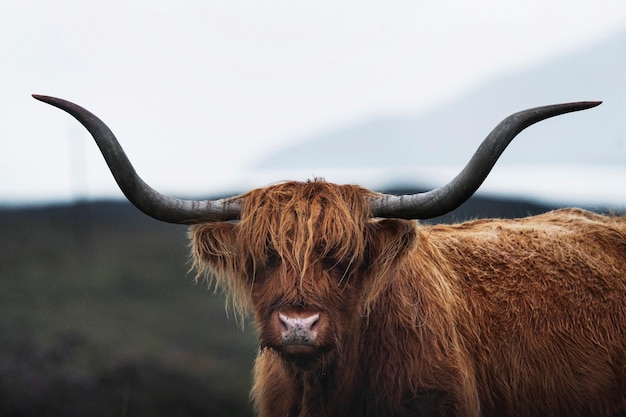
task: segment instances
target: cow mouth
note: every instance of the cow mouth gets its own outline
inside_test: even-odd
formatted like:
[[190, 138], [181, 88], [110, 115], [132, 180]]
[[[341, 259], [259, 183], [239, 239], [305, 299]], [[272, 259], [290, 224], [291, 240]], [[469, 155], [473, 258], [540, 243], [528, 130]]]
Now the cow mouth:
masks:
[[291, 344], [286, 344], [282, 346], [281, 350], [289, 356], [315, 356], [319, 349], [315, 346], [310, 344]]
[[274, 351], [277, 354], [286, 362], [302, 370], [309, 370], [314, 369], [320, 365], [331, 361], [335, 347], [329, 344], [285, 342], [283, 341], [279, 342], [275, 341], [268, 343], [261, 341], [260, 345], [261, 349], [266, 349]]
[[308, 344], [289, 344], [287, 345], [283, 345], [277, 350], [284, 359], [290, 363], [301, 369], [306, 370], [314, 368], [318, 365], [329, 362], [328, 355], [332, 349]]
[[288, 354], [299, 355], [305, 355], [314, 356], [319, 354], [326, 353], [332, 349], [331, 346], [323, 345], [313, 342], [283, 342], [279, 346], [279, 350], [280, 350]]

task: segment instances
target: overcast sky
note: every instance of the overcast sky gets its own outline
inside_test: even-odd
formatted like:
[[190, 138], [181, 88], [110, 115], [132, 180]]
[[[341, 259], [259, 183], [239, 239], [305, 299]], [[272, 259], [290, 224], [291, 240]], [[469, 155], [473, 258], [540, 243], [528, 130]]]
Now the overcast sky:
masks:
[[0, 140], [0, 203], [121, 196], [95, 147], [79, 125], [62, 112], [30, 98], [31, 93], [52, 95], [72, 100], [102, 117], [117, 135], [142, 177], [157, 189], [176, 195], [198, 195], [222, 192], [240, 184], [253, 160], [290, 141], [379, 115], [414, 114], [450, 100], [478, 84], [509, 71], [525, 68], [602, 40], [626, 27], [626, 0], [527, 0], [519, 3], [490, 0], [456, 1], [399, 1], [383, 2], [334, 0], [298, 1], [204, 1], [116, 0], [96, 1], [60, 0], [4, 1], [0, 7]]

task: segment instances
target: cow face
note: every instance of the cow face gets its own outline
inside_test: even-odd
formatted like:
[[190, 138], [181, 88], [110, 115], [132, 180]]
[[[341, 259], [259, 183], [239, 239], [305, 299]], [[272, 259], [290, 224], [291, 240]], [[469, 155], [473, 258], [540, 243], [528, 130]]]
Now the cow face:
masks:
[[389, 269], [415, 241], [415, 226], [411, 221], [395, 220], [372, 221], [369, 216], [367, 197], [371, 192], [355, 186], [340, 186], [317, 181], [308, 183], [287, 183], [251, 192], [245, 196], [244, 215], [239, 223], [210, 223], [194, 226], [191, 231], [195, 263], [199, 270], [207, 270], [232, 299], [239, 312], [253, 311], [261, 347], [274, 350], [290, 361], [303, 367], [322, 362], [328, 363], [330, 356], [348, 343], [347, 338], [358, 337], [358, 326], [371, 301], [387, 286]]

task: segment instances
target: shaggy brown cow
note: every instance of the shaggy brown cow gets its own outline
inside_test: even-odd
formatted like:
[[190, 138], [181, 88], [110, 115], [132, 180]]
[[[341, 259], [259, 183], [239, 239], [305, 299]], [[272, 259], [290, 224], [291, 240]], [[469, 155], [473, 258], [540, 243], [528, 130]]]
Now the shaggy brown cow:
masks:
[[92, 132], [125, 194], [140, 208], [159, 220], [196, 224], [190, 229], [195, 265], [200, 272], [207, 272], [230, 297], [234, 306], [242, 315], [253, 312], [260, 342], [252, 394], [258, 416], [622, 416], [626, 415], [626, 218], [603, 216], [576, 209], [560, 210], [519, 220], [478, 220], [456, 225], [422, 226], [409, 218], [426, 218], [452, 209], [475, 191], [508, 143], [523, 128], [546, 117], [590, 107], [595, 103], [565, 104], [534, 109], [511, 116], [495, 129], [464, 172], [448, 186], [423, 194], [397, 197], [378, 194], [357, 186], [329, 184], [323, 181], [289, 182], [251, 191], [230, 200], [195, 202], [172, 199], [156, 193], [138, 178], [107, 126], [85, 110], [64, 100], [36, 97], [71, 113]]

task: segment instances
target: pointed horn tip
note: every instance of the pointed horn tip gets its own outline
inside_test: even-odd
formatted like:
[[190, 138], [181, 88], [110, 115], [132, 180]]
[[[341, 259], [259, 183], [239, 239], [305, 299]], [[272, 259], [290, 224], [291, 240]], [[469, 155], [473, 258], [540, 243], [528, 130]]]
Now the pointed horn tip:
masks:
[[597, 100], [599, 101], [582, 101], [579, 103], [589, 109], [593, 107], [596, 107], [602, 104], [602, 100]]
[[32, 97], [40, 101], [67, 112], [71, 114], [80, 121], [80, 117], [76, 114], [88, 115], [92, 114], [89, 111], [74, 103], [67, 100], [51, 96], [46, 95], [32, 94]]
[[596, 107], [603, 103], [603, 101], [578, 101], [580, 102], [576, 102], [564, 103], [563, 106], [568, 106], [575, 111], [584, 110]]
[[32, 94], [32, 97], [36, 99], [37, 100], [44, 102], [48, 104], [52, 104], [56, 102], [62, 101], [64, 100], [60, 99], [50, 96], [37, 94]]

